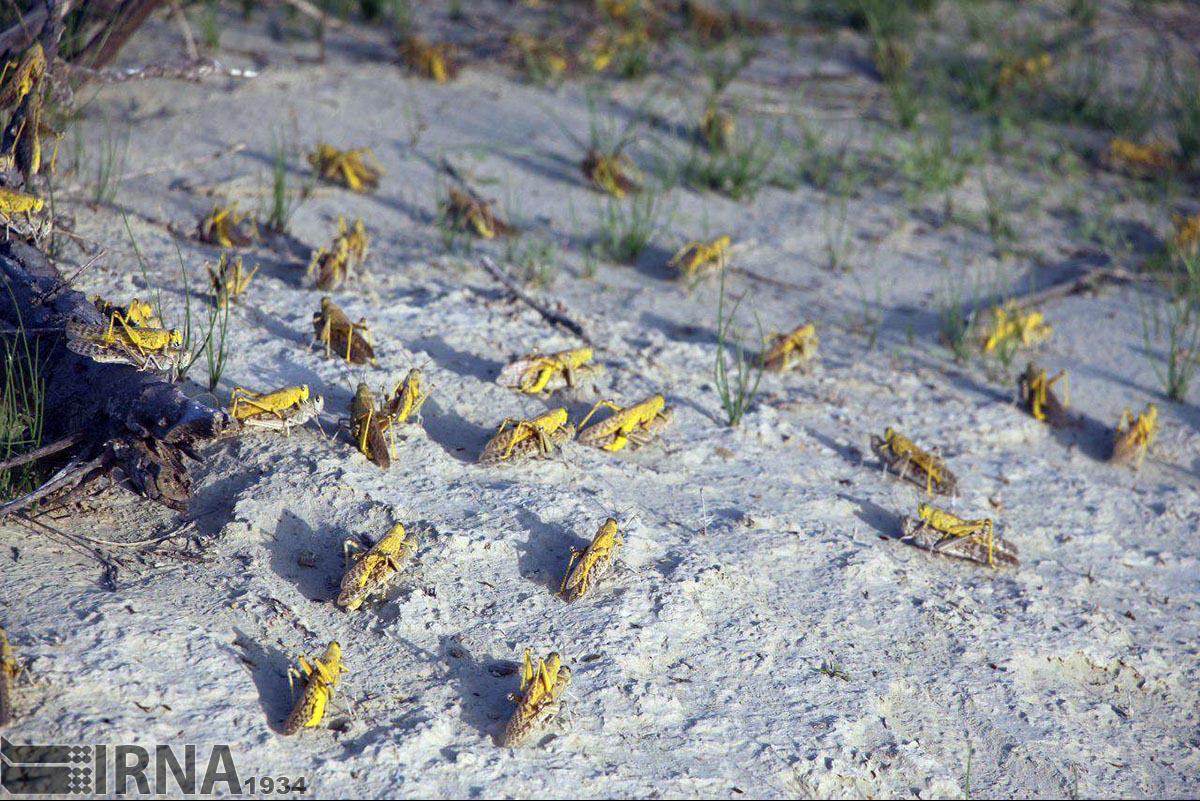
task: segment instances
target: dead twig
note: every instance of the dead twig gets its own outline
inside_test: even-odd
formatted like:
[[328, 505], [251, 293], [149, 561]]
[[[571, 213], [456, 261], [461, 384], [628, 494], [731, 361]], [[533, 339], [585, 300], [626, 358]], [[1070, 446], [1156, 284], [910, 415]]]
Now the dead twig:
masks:
[[531, 297], [520, 288], [516, 282], [487, 256], [483, 256], [480, 261], [481, 266], [507, 289], [517, 299], [534, 309], [549, 323], [567, 329], [588, 344], [593, 344], [582, 325], [562, 313], [553, 310]]
[[1042, 290], [1026, 294], [1013, 299], [1018, 308], [1026, 308], [1041, 305], [1047, 301], [1091, 291], [1103, 284], [1111, 282], [1121, 284], [1155, 279], [1153, 276], [1136, 273], [1117, 267], [1090, 270], [1074, 280], [1053, 285]]
[[113, 84], [141, 80], [157, 79], [199, 81], [211, 77], [226, 77], [242, 79], [253, 79], [259, 76], [258, 70], [229, 67], [214, 58], [196, 58], [185, 62], [168, 62], [149, 64], [137, 67], [106, 69], [97, 69], [74, 64], [66, 64], [66, 69], [71, 77], [84, 81], [105, 84]]
[[102, 469], [107, 457], [103, 454], [85, 463], [74, 459], [47, 481], [29, 493], [0, 505], [0, 519], [13, 515], [47, 497], [84, 481], [96, 471]]
[[[0, 33], [0, 55], [17, 52], [25, 49], [35, 40], [45, 24], [47, 16], [47, 9], [44, 5], [30, 11], [18, 19], [18, 23]], [[75, 5], [74, 0], [59, 0], [55, 5], [54, 10], [57, 18], [61, 20]]]
[[189, 59], [194, 60], [199, 59], [199, 51], [189, 22], [178, 0], [170, 0], [172, 14], [178, 22], [187, 54]]
[[98, 562], [104, 570], [104, 576], [103, 580], [108, 589], [115, 590], [119, 564], [115, 560], [107, 556], [88, 542], [89, 538], [69, 533], [56, 528], [36, 518], [23, 514], [15, 515], [16, 520], [31, 528], [40, 528], [46, 533], [64, 543], [70, 548], [82, 553]]
[[345, 27], [345, 23], [336, 18], [332, 18], [328, 16], [316, 6], [306, 0], [282, 0], [285, 4], [290, 5], [299, 12], [309, 17], [334, 30], [340, 30]]
[[9, 470], [54, 454], [72, 447], [83, 440], [82, 434], [76, 433], [60, 439], [54, 442], [0, 463], [0, 471]]

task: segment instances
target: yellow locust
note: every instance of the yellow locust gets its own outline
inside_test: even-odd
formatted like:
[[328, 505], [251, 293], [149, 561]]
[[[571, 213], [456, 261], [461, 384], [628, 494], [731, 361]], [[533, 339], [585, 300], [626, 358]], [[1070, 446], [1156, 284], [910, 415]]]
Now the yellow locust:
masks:
[[[646, 444], [660, 431], [668, 425], [672, 418], [672, 412], [665, 407], [665, 400], [661, 394], [657, 394], [635, 405], [624, 408], [609, 400], [598, 401], [580, 424], [577, 440], [582, 444], [610, 451], [620, 450], [631, 442], [635, 448]], [[597, 410], [603, 407], [613, 410], [612, 415], [588, 427], [587, 422]]]
[[588, 547], [581, 551], [572, 548], [572, 555], [566, 574], [560, 587], [559, 594], [569, 602], [573, 602], [587, 593], [590, 588], [610, 570], [617, 550], [622, 546], [624, 542], [615, 519], [609, 517], [597, 531]]
[[299, 668], [289, 667], [288, 677], [294, 693], [296, 680], [303, 681], [303, 688], [283, 729], [283, 734], [291, 735], [303, 728], [311, 728], [319, 725], [334, 694], [342, 673], [346, 671], [342, 658], [340, 645], [335, 641], [330, 643], [323, 656], [315, 659], [309, 664], [302, 655], [299, 659]]
[[516, 746], [537, 727], [547, 722], [557, 714], [562, 696], [571, 681], [571, 670], [562, 665], [560, 655], [552, 652], [544, 659], [539, 658], [535, 667], [531, 660], [529, 649], [525, 649], [521, 674], [520, 694], [510, 696], [518, 705], [504, 732], [501, 744], [506, 747]]
[[347, 540], [344, 544], [348, 560], [352, 556], [354, 562], [345, 570], [336, 604], [350, 612], [357, 611], [370, 596], [377, 594], [383, 594], [390, 580], [416, 551], [418, 546], [418, 539], [415, 534], [407, 534], [402, 524], [396, 523], [379, 541], [365, 551], [351, 540]]

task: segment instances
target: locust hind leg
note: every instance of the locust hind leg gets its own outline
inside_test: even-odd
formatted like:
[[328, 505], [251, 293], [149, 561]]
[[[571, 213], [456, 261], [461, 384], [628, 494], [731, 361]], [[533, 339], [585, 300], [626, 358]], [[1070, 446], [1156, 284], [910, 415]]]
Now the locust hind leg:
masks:
[[345, 563], [345, 569], [351, 568], [351, 560], [357, 561], [366, 550], [352, 539], [348, 538], [343, 542], [343, 548]]
[[[523, 430], [532, 429], [534, 437], [543, 430], [541, 428], [532, 426], [528, 421], [515, 421], [510, 418], [505, 419], [498, 434], [504, 430], [504, 426], [510, 422], [514, 422], [513, 436], [510, 439], [501, 460], [503, 461], [509, 459], [515, 446], [524, 439], [519, 435]], [[539, 449], [542, 443], [539, 440]]]
[[572, 554], [565, 574], [558, 593], [561, 595], [565, 592], [567, 581], [570, 579], [573, 566], [582, 553], [579, 549], [572, 548]]
[[366, 455], [370, 456], [368, 444], [370, 428], [374, 417], [374, 409], [369, 409], [366, 418], [360, 426], [358, 444], [360, 452]]
[[551, 359], [539, 358], [527, 374], [530, 378], [523, 380], [520, 388], [522, 392], [530, 394], [540, 393], [553, 377], [559, 365]]
[[603, 399], [596, 402], [577, 428], [582, 431], [594, 413], [601, 408], [607, 408], [618, 414], [625, 410], [611, 400]]

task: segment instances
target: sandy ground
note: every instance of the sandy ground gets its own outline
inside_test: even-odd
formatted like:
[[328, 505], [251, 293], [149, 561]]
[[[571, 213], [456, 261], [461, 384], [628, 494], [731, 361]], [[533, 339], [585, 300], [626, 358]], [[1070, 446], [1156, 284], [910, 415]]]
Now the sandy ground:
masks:
[[[372, 148], [387, 172], [374, 196], [322, 187], [296, 211], [291, 231], [311, 247], [327, 242], [339, 214], [362, 218], [373, 238], [368, 277], [336, 296], [351, 317], [369, 318], [381, 353], [378, 368], [350, 368], [307, 347], [320, 294], [305, 283], [303, 265], [264, 250], [247, 256], [263, 267], [233, 316], [231, 363], [217, 393], [306, 382], [326, 397], [325, 437], [312, 426], [288, 439], [257, 434], [209, 448], [191, 511], [176, 517], [113, 490], [58, 526], [109, 539], [138, 539], [193, 521], [192, 537], [124, 558], [115, 591], [103, 586], [95, 563], [26, 530], [4, 530], [0, 580], [5, 625], [29, 671], [8, 736], [20, 742], [231, 743], [241, 774], [304, 776], [313, 792], [355, 795], [554, 796], [1062, 796], [1195, 795], [1199, 771], [1196, 529], [1200, 511], [1196, 409], [1164, 402], [1143, 347], [1137, 289], [1124, 287], [1046, 304], [1056, 334], [1036, 359], [1071, 374], [1073, 403], [1089, 426], [1057, 434], [1016, 408], [1013, 384], [978, 366], [959, 367], [936, 341], [939, 298], [954, 281], [1046, 286], [1102, 259], [1050, 211], [1062, 190], [1015, 158], [1002, 169], [1023, 199], [1016, 257], [999, 258], [985, 233], [937, 220], [941, 199], [910, 208], [892, 185], [869, 186], [848, 201], [852, 270], [831, 272], [825, 252], [830, 196], [809, 187], [764, 190], [752, 205], [674, 188], [667, 229], [635, 266], [604, 263], [587, 279], [577, 245], [596, 234], [600, 199], [576, 170], [588, 128], [583, 88], [531, 88], [496, 66], [474, 66], [448, 87], [408, 78], [383, 60], [388, 48], [332, 36], [328, 64], [302, 61], [312, 45], [280, 45], [253, 27], [226, 32], [223, 57], [240, 64], [251, 50], [269, 62], [255, 81], [109, 87], [86, 110], [82, 123], [130, 137], [125, 171], [185, 161], [243, 141], [247, 150], [179, 174], [169, 170], [122, 182], [112, 207], [65, 201], [77, 229], [109, 250], [79, 288], [119, 299], [146, 292], [120, 218], [123, 209], [170, 309], [182, 308], [176, 241], [155, 219], [190, 228], [218, 197], [256, 209], [269, 182], [271, 135], [282, 128], [300, 149], [321, 141]], [[435, 221], [441, 156], [468, 172], [526, 233], [561, 252], [557, 282], [531, 291], [558, 301], [588, 328], [608, 372], [598, 388], [567, 400], [574, 418], [599, 395], [629, 402], [662, 391], [676, 417], [659, 444], [615, 455], [571, 445], [553, 460], [484, 469], [473, 462], [498, 421], [547, 408], [493, 383], [498, 369], [517, 354], [576, 345], [506, 293], [462, 251], [446, 256]], [[713, 382], [717, 283], [681, 287], [663, 263], [687, 239], [720, 232], [735, 238], [735, 267], [728, 284], [770, 329], [817, 322], [823, 363], [811, 374], [770, 375], [740, 428], [726, 428]], [[919, 491], [881, 474], [867, 443], [890, 424], [942, 449], [962, 488], [954, 507], [965, 516], [991, 515], [1022, 552], [1020, 569], [995, 571], [933, 556], [897, 541], [900, 514], [914, 514]], [[866, 142], [888, 127], [870, 118], [885, 102], [837, 41], [760, 58], [734, 86], [750, 106], [793, 108], [834, 141]], [[337, 429], [358, 380], [388, 386], [419, 365], [433, 388], [420, 426], [405, 430], [390, 473], [369, 464]], [[423, 537], [419, 553], [384, 602], [350, 617], [333, 605], [346, 537], [377, 538], [396, 519]], [[560, 651], [575, 676], [559, 720], [516, 750], [497, 746], [517, 688], [516, 663], [525, 648]], [[288, 739], [278, 733], [290, 706], [286, 667], [297, 654], [316, 655], [331, 638], [341, 642], [350, 672], [324, 727]], [[570, 555], [609, 514], [621, 520], [627, 541], [616, 570], [584, 600], [569, 606], [553, 595]], [[1150, 401], [1159, 402], [1163, 432], [1140, 473], [1107, 464], [1107, 426]], [[680, 124], [694, 117], [700, 95], [686, 81], [664, 85], [656, 112]], [[124, 56], [131, 64], [177, 48], [173, 26], [156, 21]], [[687, 145], [663, 132], [633, 151], [641, 164]], [[617, 86], [611, 115], [629, 114], [649, 85]], [[216, 251], [180, 240], [193, 281]], [[791, 88], [816, 71], [845, 76], [803, 96]], [[958, 204], [980, 208], [978, 179], [955, 190]], [[476, 245], [477, 251], [504, 257], [503, 245]], [[295, 157], [295, 184], [308, 173]]]

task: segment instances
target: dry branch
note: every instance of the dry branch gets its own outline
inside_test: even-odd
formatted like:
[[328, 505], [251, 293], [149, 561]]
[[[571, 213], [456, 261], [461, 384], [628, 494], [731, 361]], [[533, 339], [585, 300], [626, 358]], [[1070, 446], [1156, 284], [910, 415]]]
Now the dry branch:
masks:
[[67, 64], [67, 70], [71, 77], [92, 83], [111, 84], [150, 79], [162, 79], [196, 81], [211, 77], [227, 77], [245, 79], [252, 79], [258, 76], [257, 70], [228, 67], [217, 60], [208, 58], [199, 58], [181, 62], [168, 62], [151, 64], [135, 67], [112, 69], [96, 69], [74, 64]]
[[564, 328], [579, 337], [588, 344], [592, 344], [582, 325], [562, 313], [552, 310], [523, 291], [514, 280], [489, 258], [485, 256], [480, 261], [483, 268], [505, 287], [512, 295], [538, 312], [547, 322]]
[[94, 326], [104, 322], [96, 308], [78, 291], [63, 288], [60, 275], [38, 250], [15, 240], [0, 243], [0, 279], [6, 286], [0, 296], [0, 325], [23, 330], [45, 386], [43, 439], [53, 444], [70, 443], [63, 448], [48, 446], [58, 459], [67, 457], [67, 465], [35, 492], [0, 506], [0, 517], [18, 512], [53, 493], [76, 489], [101, 476], [115, 472], [123, 475], [135, 492], [172, 508], [183, 509], [192, 493], [184, 457], [198, 458], [195, 447], [232, 429], [229, 417], [186, 397], [177, 386], [152, 373], [137, 370], [133, 365], [99, 363], [65, 348], [65, 324], [72, 319]]

